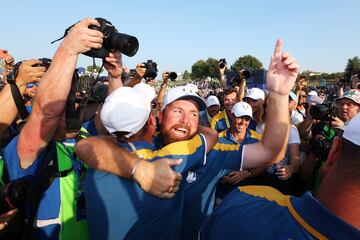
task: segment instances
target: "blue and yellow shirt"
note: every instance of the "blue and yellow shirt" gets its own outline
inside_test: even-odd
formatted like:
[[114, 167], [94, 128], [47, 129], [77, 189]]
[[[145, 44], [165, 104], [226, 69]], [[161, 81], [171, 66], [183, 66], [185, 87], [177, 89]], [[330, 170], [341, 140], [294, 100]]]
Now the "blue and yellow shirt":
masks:
[[326, 209], [318, 200], [314, 198], [310, 192], [305, 193], [301, 198], [283, 195], [277, 190], [273, 188], [265, 186], [247, 186], [236, 189], [229, 194], [215, 211], [205, 222], [200, 231], [200, 239], [205, 239], [209, 240], [216, 239], [288, 239], [360, 239], [360, 231], [336, 216]]
[[220, 112], [213, 117], [211, 123], [211, 128], [216, 130], [218, 132], [222, 132], [222, 131], [227, 129], [230, 128], [231, 124], [231, 122], [228, 116], [227, 115], [226, 110], [224, 110]]
[[226, 134], [220, 134], [219, 137], [218, 142], [214, 147], [207, 155], [206, 165], [198, 167], [190, 171], [185, 175], [183, 180], [185, 192], [184, 211], [182, 226], [182, 239], [190, 240], [191, 239], [197, 239], [198, 232], [205, 218], [212, 213], [214, 207], [216, 187], [221, 178], [233, 170], [242, 170], [242, 163], [243, 145], [231, 143], [226, 138]]
[[[88, 169], [85, 185], [85, 193], [88, 212], [88, 219], [90, 232], [92, 239], [179, 239], [181, 235], [181, 222], [183, 211], [184, 188], [182, 183], [175, 197], [170, 199], [162, 199], [154, 196], [143, 191], [139, 185], [133, 182], [114, 175], [109, 173]], [[155, 150], [154, 145], [143, 142], [133, 142], [138, 156], [152, 161], [156, 161], [160, 158], [183, 159], [181, 165], [175, 166], [174, 170], [181, 173], [186, 173], [191, 169], [205, 164], [206, 158], [206, 147], [205, 138], [201, 135], [197, 135], [192, 139], [187, 141], [177, 142], [167, 145], [161, 149]], [[120, 146], [128, 148], [127, 144]]]

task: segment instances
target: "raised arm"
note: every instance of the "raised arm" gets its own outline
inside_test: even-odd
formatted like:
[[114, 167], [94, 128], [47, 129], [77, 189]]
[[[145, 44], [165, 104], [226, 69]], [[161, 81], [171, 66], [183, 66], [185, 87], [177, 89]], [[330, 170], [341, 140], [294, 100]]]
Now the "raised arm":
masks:
[[216, 130], [203, 126], [199, 125], [198, 128], [198, 132], [204, 135], [205, 137], [207, 146], [206, 147], [208, 153], [215, 145], [218, 141], [218, 132]]
[[[129, 179], [133, 178], [135, 182], [139, 183], [143, 190], [158, 197], [169, 198], [174, 196], [175, 192], [170, 192], [168, 191], [170, 187], [177, 188], [182, 178], [181, 174], [176, 172], [171, 169], [172, 166], [181, 164], [181, 160], [166, 159], [162, 159], [152, 162], [141, 159], [136, 163], [137, 156], [118, 146], [115, 138], [107, 136], [102, 137], [92, 137], [84, 139], [77, 143], [76, 148], [76, 153], [78, 157], [92, 168], [99, 170], [104, 171]], [[130, 177], [135, 165], [136, 166], [133, 177]], [[101, 149], [101, 151], [97, 151], [94, 149]]]
[[51, 64], [49, 68], [43, 77], [39, 86], [33, 105], [32, 112], [27, 122], [21, 132], [18, 143], [18, 151], [21, 167], [25, 168], [29, 167], [46, 146], [53, 137], [55, 132], [58, 127], [61, 118], [64, 117], [64, 111], [67, 99], [71, 86], [72, 79], [78, 58], [79, 54], [87, 51], [93, 48], [101, 48], [104, 35], [99, 31], [87, 28], [91, 25], [100, 26], [96, 19], [86, 19], [81, 21], [72, 27], [56, 51]]
[[[21, 95], [24, 95], [28, 83], [37, 82], [39, 81], [45, 72], [45, 67], [35, 67], [33, 66], [42, 62], [39, 60], [35, 59], [23, 62], [19, 67], [17, 77], [14, 79]], [[10, 84], [6, 84], [0, 93], [0, 106], [2, 106], [0, 109], [0, 135], [6, 130], [15, 119], [17, 117], [18, 111], [12, 96]]]
[[267, 86], [269, 90], [268, 105], [268, 110], [266, 120], [266, 125], [262, 140], [258, 143], [244, 146], [243, 168], [253, 168], [277, 162], [281, 160], [285, 153], [289, 132], [289, 112], [288, 104], [289, 94], [294, 84], [299, 71], [299, 67], [294, 58], [287, 53], [282, 53], [282, 42], [280, 38], [276, 44], [274, 54], [271, 58], [270, 65], [267, 74]]

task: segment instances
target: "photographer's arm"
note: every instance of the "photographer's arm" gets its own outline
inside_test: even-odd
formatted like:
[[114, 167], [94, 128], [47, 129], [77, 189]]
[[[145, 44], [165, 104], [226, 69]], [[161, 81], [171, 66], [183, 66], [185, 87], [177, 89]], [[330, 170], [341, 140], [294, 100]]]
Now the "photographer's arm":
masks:
[[121, 77], [122, 69], [122, 57], [120, 52], [116, 51], [117, 52], [110, 52], [108, 56], [105, 59], [104, 63], [104, 67], [108, 72], [108, 78], [109, 82], [108, 91], [108, 95], [109, 95], [115, 90], [123, 86]]
[[[137, 157], [126, 150], [121, 148], [118, 146], [115, 138], [107, 136], [101, 137], [92, 137], [84, 139], [77, 143], [76, 148], [76, 153], [79, 158], [91, 167], [98, 170], [105, 171], [131, 180], [131, 173], [137, 163], [133, 178], [141, 186], [143, 190], [158, 197], [167, 198], [173, 197], [176, 193], [169, 193], [168, 190], [171, 186], [177, 186], [180, 182], [181, 178], [181, 174], [174, 172], [171, 168], [172, 166], [180, 164], [182, 160], [165, 159], [167, 158], [161, 159], [151, 162], [141, 159], [136, 163]], [[97, 151], [97, 149], [101, 149], [101, 151]]]
[[[2, 106], [0, 109], [0, 136], [8, 128], [17, 117], [18, 111], [14, 100], [11, 92], [11, 88], [10, 84], [6, 84], [0, 93], [0, 106]], [[32, 66], [41, 63], [41, 61], [33, 59], [25, 62], [20, 65], [17, 76], [15, 80], [17, 86], [21, 95], [24, 95], [28, 83], [38, 82], [43, 75], [45, 71], [45, 67], [34, 67]]]
[[223, 89], [223, 90], [227, 89], [227, 84], [225, 76], [226, 63], [225, 66], [222, 68], [219, 67], [219, 78], [221, 86]]
[[278, 40], [276, 44], [274, 55], [272, 56], [268, 72], [267, 73], [267, 85], [270, 92], [268, 98], [268, 114], [266, 118], [266, 127], [261, 142], [244, 146], [243, 163], [243, 168], [248, 169], [263, 166], [280, 161], [284, 156], [288, 140], [289, 130], [289, 94], [294, 84], [299, 71], [299, 67], [296, 62], [296, 60], [287, 53], [282, 53], [282, 41]]
[[160, 88], [156, 99], [158, 107], [158, 111], [161, 111], [164, 97], [166, 92], [169, 77], [169, 73], [165, 71], [162, 75], [163, 83], [162, 83]]
[[[56, 51], [51, 64], [49, 68], [42, 78], [33, 105], [32, 112], [28, 120], [20, 134], [17, 148], [21, 167], [25, 169], [32, 165], [34, 161], [45, 148], [50, 140], [54, 137], [56, 130], [65, 132], [65, 115], [64, 113], [66, 102], [71, 86], [72, 79], [78, 58], [79, 54], [87, 51], [93, 48], [101, 48], [103, 39], [103, 34], [99, 31], [90, 29], [89, 26], [94, 25], [99, 26], [98, 20], [92, 19], [86, 19], [81, 21], [72, 27]], [[59, 125], [61, 119], [63, 124]]]

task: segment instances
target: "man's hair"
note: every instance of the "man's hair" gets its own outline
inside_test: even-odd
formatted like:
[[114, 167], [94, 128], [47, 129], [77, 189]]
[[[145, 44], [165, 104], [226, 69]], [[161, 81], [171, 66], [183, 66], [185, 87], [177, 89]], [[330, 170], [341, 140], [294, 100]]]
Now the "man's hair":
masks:
[[[116, 136], [118, 142], [121, 143], [125, 143], [129, 141], [129, 137], [126, 136], [131, 132], [123, 131], [117, 131], [112, 133]], [[146, 132], [148, 128], [148, 123], [146, 123], [143, 127], [143, 128], [139, 130], [136, 134], [132, 135], [131, 138], [138, 136], [145, 135]]]
[[340, 155], [336, 161], [335, 162], [333, 167], [337, 168], [341, 174], [342, 178], [347, 180], [349, 184], [354, 181], [359, 182], [360, 180], [360, 146], [357, 145], [348, 140], [343, 138], [342, 141], [342, 149]]
[[237, 93], [236, 89], [232, 88], [228, 88], [224, 90], [224, 97], [225, 95], [229, 95], [233, 93], [234, 93], [238, 94]]

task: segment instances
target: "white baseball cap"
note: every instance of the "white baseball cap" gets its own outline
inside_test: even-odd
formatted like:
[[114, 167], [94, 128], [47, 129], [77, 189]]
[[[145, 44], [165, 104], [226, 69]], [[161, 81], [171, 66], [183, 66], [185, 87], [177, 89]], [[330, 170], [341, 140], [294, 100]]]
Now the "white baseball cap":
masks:
[[139, 83], [133, 87], [128, 87], [124, 86], [117, 89], [113, 92], [106, 98], [100, 114], [100, 117], [106, 129], [111, 133], [118, 131], [130, 132], [127, 137], [132, 136], [142, 129], [146, 122], [148, 118], [151, 111], [151, 102], [155, 96], [155, 91], [152, 87], [147, 84], [143, 83]]
[[201, 111], [206, 109], [206, 104], [204, 100], [191, 88], [189, 88], [185, 86], [179, 86], [169, 89], [168, 92], [165, 94], [162, 107], [161, 111], [162, 110], [164, 110], [166, 106], [173, 102], [177, 100], [190, 99], [198, 103], [200, 109], [199, 110]]
[[309, 92], [308, 95], [309, 96], [318, 96], [318, 93], [315, 91], [313, 90]]
[[248, 89], [245, 98], [250, 98], [254, 100], [262, 99], [263, 101], [265, 98], [265, 93], [262, 89], [258, 88], [250, 88], [252, 89]]
[[346, 140], [350, 141], [358, 146], [360, 146], [360, 113], [357, 114], [357, 115], [348, 122], [345, 124], [344, 129], [343, 138], [348, 139]]
[[251, 105], [245, 102], [239, 102], [235, 104], [234, 105], [231, 110], [232, 113], [237, 117], [248, 116], [252, 118], [253, 118], [252, 113], [252, 109]]
[[187, 88], [195, 92], [196, 93], [198, 93], [198, 86], [192, 83], [188, 83], [184, 86]]
[[207, 96], [206, 103], [206, 107], [209, 108], [211, 106], [216, 105], [220, 106], [220, 104], [219, 100], [216, 96], [212, 95], [211, 94], [208, 98]]

